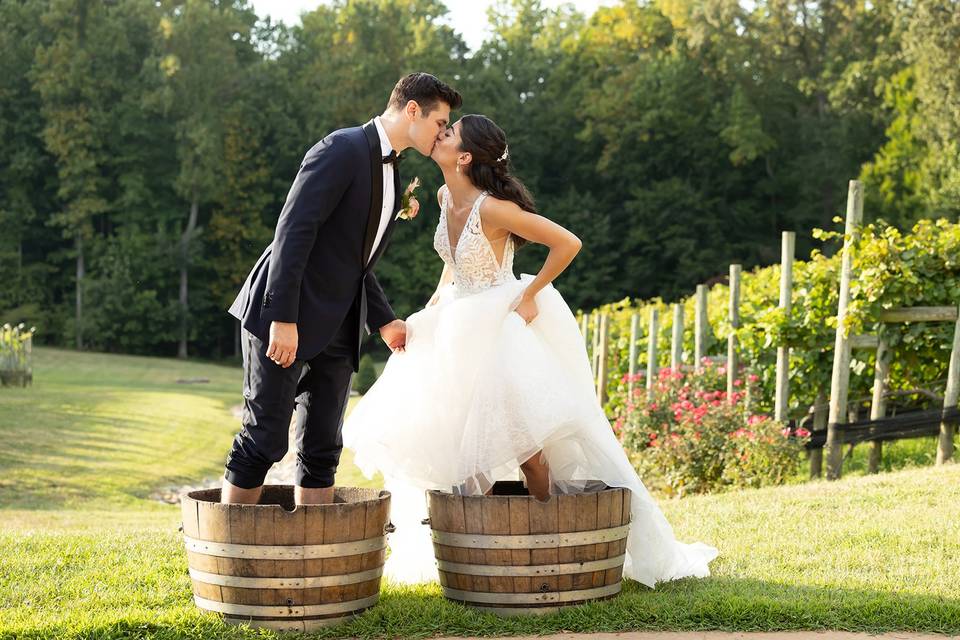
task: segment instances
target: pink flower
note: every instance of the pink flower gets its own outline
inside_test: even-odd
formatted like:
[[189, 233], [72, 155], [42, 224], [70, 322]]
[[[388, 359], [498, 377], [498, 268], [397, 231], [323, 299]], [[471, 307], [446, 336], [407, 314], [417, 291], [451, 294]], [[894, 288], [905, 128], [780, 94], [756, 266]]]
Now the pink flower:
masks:
[[787, 427], [781, 430], [781, 434], [785, 437], [789, 437], [792, 430], [788, 427]]
[[743, 386], [742, 385], [742, 379], [738, 378], [733, 381], [733, 385], [737, 387]]
[[724, 366], [719, 366], [717, 370], [718, 375], [722, 375], [721, 376], [726, 374], [726, 367]]
[[754, 383], [758, 381], [760, 377], [755, 374], [751, 374], [747, 377], [750, 383]]
[[804, 438], [808, 437], [812, 434], [806, 429], [801, 427], [797, 429], [795, 433], [797, 437]]
[[752, 426], [756, 424], [765, 420], [765, 416], [758, 414], [750, 415], [747, 422], [748, 425]]

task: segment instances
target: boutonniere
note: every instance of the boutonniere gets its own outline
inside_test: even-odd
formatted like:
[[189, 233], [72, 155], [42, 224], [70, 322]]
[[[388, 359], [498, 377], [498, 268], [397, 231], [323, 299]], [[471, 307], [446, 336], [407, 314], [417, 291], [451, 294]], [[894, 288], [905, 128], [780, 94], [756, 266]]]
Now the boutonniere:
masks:
[[396, 219], [408, 220], [416, 217], [419, 210], [419, 206], [413, 211], [411, 201], [415, 199], [415, 191], [420, 185], [419, 177], [415, 177], [409, 184], [404, 191], [401, 198], [401, 208], [397, 214]]

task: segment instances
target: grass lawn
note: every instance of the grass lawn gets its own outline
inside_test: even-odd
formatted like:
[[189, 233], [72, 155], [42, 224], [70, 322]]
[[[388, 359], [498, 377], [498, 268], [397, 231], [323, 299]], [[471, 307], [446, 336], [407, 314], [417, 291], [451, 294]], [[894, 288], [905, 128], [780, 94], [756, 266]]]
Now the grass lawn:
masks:
[[[32, 389], [0, 389], [0, 638], [119, 638], [270, 637], [271, 633], [227, 626], [193, 606], [180, 535], [178, 508], [148, 499], [155, 489], [218, 477], [237, 424], [229, 409], [239, 401], [240, 370], [227, 367], [170, 360], [37, 349]], [[796, 629], [891, 630], [960, 633], [960, 465], [924, 466], [936, 446], [925, 440], [887, 445], [884, 455], [892, 467], [912, 467], [876, 476], [862, 476], [867, 447], [857, 450], [845, 479], [662, 502], [680, 540], [701, 540], [721, 548], [710, 579], [675, 581], [651, 590], [629, 582], [620, 598], [541, 618], [500, 620], [443, 601], [436, 586], [406, 589], [385, 586], [380, 604], [353, 623], [324, 631], [314, 637], [410, 637], [646, 629], [699, 629], [752, 630]], [[339, 483], [368, 484], [345, 457]], [[177, 379], [208, 378], [206, 384], [178, 384]]]

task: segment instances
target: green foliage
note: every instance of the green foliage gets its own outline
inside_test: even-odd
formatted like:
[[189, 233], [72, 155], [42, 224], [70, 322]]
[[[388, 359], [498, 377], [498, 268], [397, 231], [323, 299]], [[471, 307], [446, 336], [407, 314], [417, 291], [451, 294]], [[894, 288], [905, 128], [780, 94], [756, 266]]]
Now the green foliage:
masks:
[[366, 394], [377, 380], [377, 375], [375, 365], [371, 354], [365, 354], [360, 358], [359, 369], [354, 379], [353, 388], [361, 395]]
[[[450, 82], [465, 95], [464, 112], [489, 114], [509, 135], [512, 170], [533, 190], [540, 212], [583, 238], [585, 249], [556, 283], [572, 306], [585, 309], [611, 300], [679, 297], [697, 282], [718, 280], [732, 261], [749, 269], [777, 261], [771, 239], [784, 229], [797, 231], [802, 256], [816, 247], [809, 229], [827, 226], [842, 208], [847, 179], [860, 175], [867, 185], [867, 221], [882, 217], [903, 230], [928, 216], [954, 219], [960, 208], [957, 162], [957, 13], [949, 2], [796, 3], [768, 0], [756, 3], [623, 0], [584, 16], [569, 5], [548, 9], [535, 0], [499, 2], [490, 13], [490, 36], [475, 52], [469, 50], [440, 0], [345, 0], [321, 4], [294, 27], [258, 19], [248, 2], [126, 0], [122, 2], [49, 0], [0, 4], [0, 175], [0, 318], [42, 324], [42, 340], [62, 344], [82, 336], [91, 347], [187, 353], [219, 357], [232, 353], [237, 326], [224, 310], [269, 239], [304, 151], [334, 128], [360, 124], [381, 110], [398, 76], [425, 69]], [[432, 249], [439, 173], [431, 161], [408, 150], [402, 179], [421, 177], [423, 216], [400, 225], [376, 272], [398, 314], [405, 317], [425, 304], [442, 268]], [[127, 255], [136, 300], [113, 328], [101, 303], [112, 295], [103, 283], [117, 284], [119, 254]], [[547, 251], [535, 245], [517, 254], [517, 272], [538, 272]], [[722, 349], [721, 293], [710, 293], [717, 330], [710, 349]], [[157, 264], [141, 268], [129, 247], [138, 247]], [[811, 348], [804, 354], [813, 375], [823, 354]], [[151, 336], [133, 338], [138, 321]], [[766, 342], [768, 335], [743, 336], [743, 341]], [[776, 278], [762, 275], [773, 294]]]
[[[864, 226], [856, 246], [847, 331], [850, 335], [883, 332], [892, 348], [891, 390], [921, 389], [942, 395], [954, 329], [953, 323], [909, 323], [885, 325], [877, 321], [882, 310], [897, 307], [924, 306], [956, 306], [960, 297], [960, 224], [944, 220], [920, 220], [907, 235], [882, 221]], [[780, 265], [756, 269], [743, 274], [741, 281], [740, 327], [737, 331], [738, 351], [745, 374], [758, 376], [751, 394], [752, 411], [773, 411], [776, 349], [780, 346], [790, 347], [790, 411], [796, 417], [803, 417], [811, 405], [824, 402], [830, 387], [837, 314], [840, 253], [829, 257], [814, 249], [808, 260], [794, 262], [792, 308], [788, 317], [778, 306]], [[629, 369], [629, 343], [631, 315], [638, 314], [642, 320], [637, 345], [639, 367], [643, 367], [648, 340], [646, 320], [652, 308], [658, 310], [661, 328], [657, 338], [660, 366], [669, 366], [672, 312], [660, 299], [633, 302], [628, 299], [595, 309], [610, 314], [609, 388], [614, 392]], [[729, 287], [718, 283], [709, 291], [707, 315], [713, 334], [707, 344], [708, 355], [725, 355], [727, 335], [732, 331], [728, 318]], [[855, 350], [850, 390], [851, 401], [865, 402], [871, 391], [874, 354]], [[685, 363], [692, 362], [694, 297], [682, 300], [685, 310], [683, 349]], [[613, 392], [608, 409], [613, 414], [621, 409], [625, 401]], [[816, 237], [831, 243], [839, 234], [817, 231]]]

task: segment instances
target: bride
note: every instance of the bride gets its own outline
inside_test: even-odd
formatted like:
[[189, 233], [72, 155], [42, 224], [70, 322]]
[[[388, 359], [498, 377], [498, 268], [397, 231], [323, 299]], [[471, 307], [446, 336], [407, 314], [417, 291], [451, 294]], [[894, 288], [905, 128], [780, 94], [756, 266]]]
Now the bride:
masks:
[[[717, 549], [701, 543], [687, 544], [676, 541], [671, 527], [630, 464], [596, 398], [588, 358], [576, 319], [551, 282], [568, 266], [580, 249], [581, 241], [568, 230], [538, 214], [530, 193], [509, 171], [509, 155], [504, 132], [484, 115], [466, 115], [442, 134], [430, 156], [443, 171], [445, 183], [437, 193], [441, 213], [433, 246], [445, 264], [436, 291], [426, 307], [407, 318], [407, 346], [390, 357], [380, 378], [354, 408], [343, 428], [344, 444], [355, 452], [355, 462], [368, 477], [380, 471], [393, 494], [391, 516], [395, 526], [385, 575], [397, 582], [437, 580], [429, 531], [419, 523], [426, 515], [424, 490], [439, 489], [467, 495], [486, 494], [497, 479], [515, 478], [519, 467], [532, 496], [546, 500], [550, 494], [579, 491], [592, 479], [632, 491], [631, 521], [624, 575], [653, 588], [658, 581], [709, 575], [708, 563], [717, 556]], [[513, 274], [514, 251], [529, 240], [549, 246], [549, 254], [537, 276]]]

